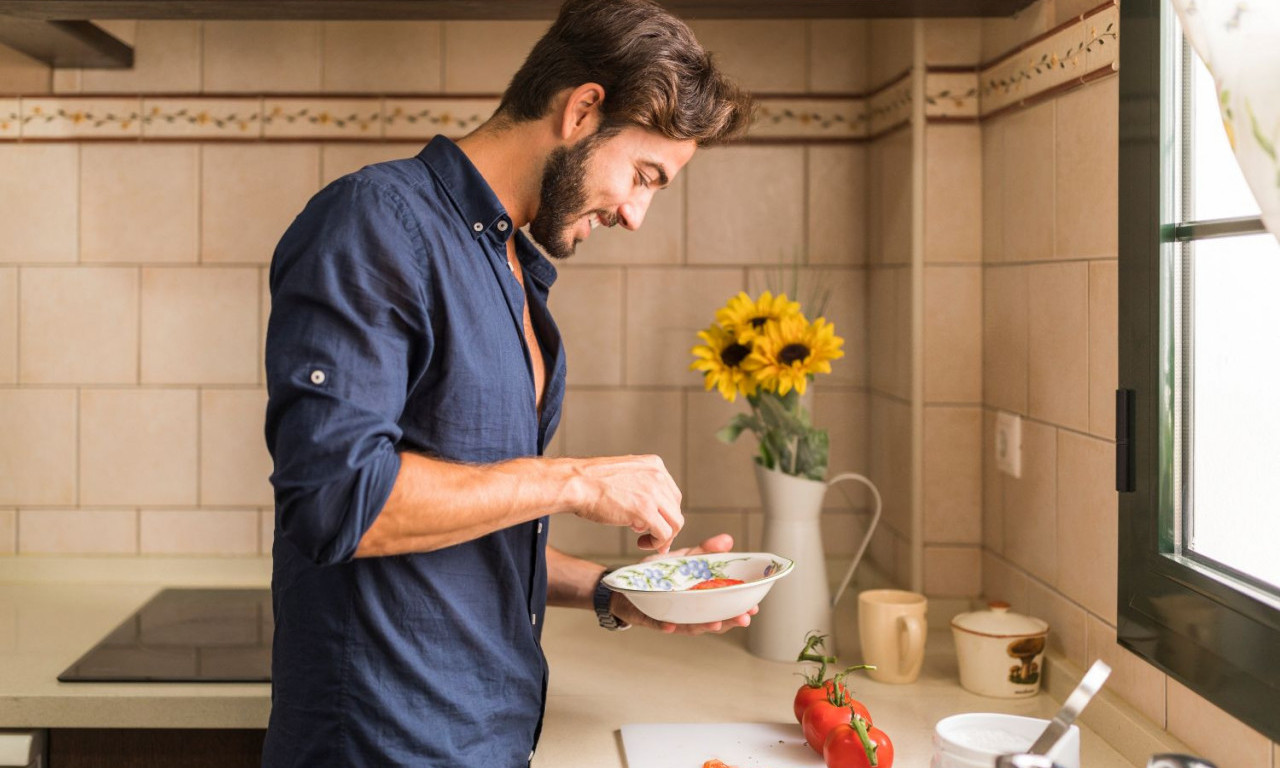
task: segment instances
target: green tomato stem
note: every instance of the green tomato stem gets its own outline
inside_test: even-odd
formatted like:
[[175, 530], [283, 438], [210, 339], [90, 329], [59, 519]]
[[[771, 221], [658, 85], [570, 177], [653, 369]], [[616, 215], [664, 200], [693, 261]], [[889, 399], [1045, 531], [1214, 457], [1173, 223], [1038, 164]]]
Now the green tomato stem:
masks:
[[817, 688], [822, 686], [825, 679], [826, 666], [836, 661], [835, 657], [821, 655], [813, 652], [824, 646], [826, 636], [820, 634], [816, 631], [810, 631], [806, 637], [806, 644], [797, 658], [797, 662], [813, 662], [819, 664], [816, 674], [804, 674], [806, 684], [810, 687]]
[[877, 747], [870, 739], [865, 721], [850, 707], [851, 717], [851, 725], [856, 731], [862, 744], [870, 765], [873, 768], [878, 765], [877, 754]]

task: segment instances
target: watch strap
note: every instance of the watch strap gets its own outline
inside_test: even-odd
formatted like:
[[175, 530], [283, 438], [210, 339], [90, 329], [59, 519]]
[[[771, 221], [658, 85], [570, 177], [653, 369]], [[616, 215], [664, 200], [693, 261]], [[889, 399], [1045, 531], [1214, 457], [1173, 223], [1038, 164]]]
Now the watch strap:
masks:
[[604, 628], [611, 631], [619, 631], [629, 628], [629, 624], [615, 616], [610, 610], [613, 591], [604, 584], [604, 577], [611, 573], [613, 569], [606, 569], [601, 574], [596, 584], [593, 595], [593, 606], [599, 625]]

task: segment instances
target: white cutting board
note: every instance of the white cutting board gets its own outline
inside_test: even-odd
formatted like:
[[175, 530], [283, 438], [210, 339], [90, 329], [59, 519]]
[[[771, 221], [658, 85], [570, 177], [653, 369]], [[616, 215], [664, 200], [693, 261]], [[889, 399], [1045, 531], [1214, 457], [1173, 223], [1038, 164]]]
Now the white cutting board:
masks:
[[800, 725], [775, 723], [685, 723], [681, 724], [628, 724], [621, 727], [623, 746], [629, 768], [701, 768], [705, 761], [715, 758], [737, 768], [824, 768], [824, 761], [806, 745]]

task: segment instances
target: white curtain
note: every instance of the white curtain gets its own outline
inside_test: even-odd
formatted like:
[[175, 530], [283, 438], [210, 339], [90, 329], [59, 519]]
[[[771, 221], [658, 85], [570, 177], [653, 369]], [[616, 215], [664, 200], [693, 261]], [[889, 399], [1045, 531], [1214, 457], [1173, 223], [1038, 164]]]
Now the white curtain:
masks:
[[1171, 0], [1189, 41], [1212, 75], [1217, 89], [1224, 127], [1244, 176], [1261, 209], [1261, 216], [1268, 230], [1280, 240], [1280, 0]]

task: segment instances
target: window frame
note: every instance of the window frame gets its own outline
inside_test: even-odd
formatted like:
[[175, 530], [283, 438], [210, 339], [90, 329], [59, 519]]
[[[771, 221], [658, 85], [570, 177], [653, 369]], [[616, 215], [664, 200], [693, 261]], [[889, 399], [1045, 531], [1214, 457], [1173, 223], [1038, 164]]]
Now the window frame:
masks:
[[1125, 39], [1120, 51], [1120, 92], [1118, 308], [1117, 484], [1120, 494], [1117, 636], [1120, 644], [1154, 664], [1171, 677], [1272, 740], [1280, 739], [1280, 611], [1268, 597], [1231, 580], [1205, 563], [1177, 554], [1168, 508], [1177, 492], [1172, 464], [1174, 391], [1172, 345], [1165, 343], [1176, 330], [1172, 319], [1172, 270], [1178, 266], [1175, 251], [1181, 241], [1210, 234], [1242, 234], [1250, 228], [1243, 223], [1176, 226], [1174, 187], [1165, 177], [1165, 161], [1173, 156], [1173, 102], [1161, 99], [1180, 46], [1170, 46], [1174, 12], [1168, 0], [1125, 0], [1120, 9]]

